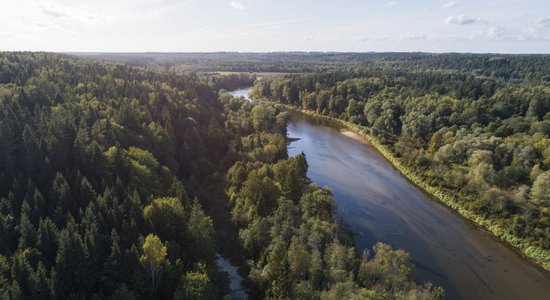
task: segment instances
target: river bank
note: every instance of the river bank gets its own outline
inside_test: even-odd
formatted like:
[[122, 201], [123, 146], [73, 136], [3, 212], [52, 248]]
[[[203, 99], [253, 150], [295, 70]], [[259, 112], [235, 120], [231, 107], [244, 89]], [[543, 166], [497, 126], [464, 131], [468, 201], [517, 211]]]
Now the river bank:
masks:
[[[318, 114], [316, 112], [304, 110], [300, 108], [288, 105], [267, 101], [267, 102], [285, 107], [287, 109], [340, 124], [352, 132], [364, 138], [377, 149], [377, 151], [391, 163], [403, 176], [420, 189], [433, 198], [444, 204], [463, 217], [477, 226], [486, 230], [496, 237], [500, 242], [509, 247], [521, 256], [540, 267], [548, 274], [550, 270], [550, 251], [539, 248], [528, 244], [524, 239], [510, 234], [489, 220], [468, 210], [461, 206], [457, 200], [457, 196], [448, 191], [428, 185], [416, 172], [402, 164], [397, 157], [395, 157], [391, 151], [376, 138], [367, 133], [368, 128], [335, 118]], [[350, 135], [349, 131], [346, 135]]]
[[429, 196], [401, 174], [373, 145], [361, 142], [342, 134], [343, 125], [332, 121], [301, 113], [290, 111], [290, 119], [287, 136], [300, 138], [288, 146], [289, 156], [305, 153], [309, 166], [308, 177], [319, 186], [327, 186], [333, 192], [338, 218], [343, 220], [356, 234], [354, 242], [359, 252], [367, 250], [372, 252], [372, 246], [377, 242], [383, 242], [408, 252], [415, 267], [414, 281], [418, 283], [432, 283], [445, 289], [447, 299], [545, 299], [550, 293], [550, 279], [541, 268], [526, 260], [494, 238], [493, 234], [478, 227], [449, 208]]

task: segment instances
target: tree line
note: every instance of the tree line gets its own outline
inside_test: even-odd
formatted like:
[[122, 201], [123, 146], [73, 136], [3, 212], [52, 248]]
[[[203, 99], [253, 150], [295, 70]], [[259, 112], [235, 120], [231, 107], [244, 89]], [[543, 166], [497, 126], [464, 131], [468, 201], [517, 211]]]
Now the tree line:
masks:
[[537, 80], [550, 81], [550, 55], [488, 54], [428, 53], [401, 53], [397, 52], [377, 53], [304, 52], [241, 53], [232, 52], [208, 53], [113, 53], [79, 54], [80, 56], [143, 67], [184, 72], [216, 72], [220, 71], [239, 72], [262, 72], [307, 73], [315, 72], [322, 73], [338, 71], [347, 73], [368, 72], [386, 73], [391, 72], [416, 72], [437, 71], [451, 74], [456, 73], [470, 73], [483, 77], [501, 78], [505, 80], [524, 81], [530, 81]]

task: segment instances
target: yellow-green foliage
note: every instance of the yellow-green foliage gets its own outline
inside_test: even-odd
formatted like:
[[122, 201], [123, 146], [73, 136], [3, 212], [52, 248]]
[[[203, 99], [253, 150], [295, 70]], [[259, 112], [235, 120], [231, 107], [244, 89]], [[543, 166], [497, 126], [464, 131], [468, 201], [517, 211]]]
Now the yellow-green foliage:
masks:
[[129, 147], [127, 151], [126, 152], [129, 157], [134, 160], [140, 164], [145, 166], [151, 170], [156, 170], [159, 166], [159, 164], [157, 160], [153, 155], [153, 154], [148, 151], [135, 147]]
[[184, 209], [179, 199], [174, 197], [164, 197], [162, 198], [158, 198], [144, 208], [144, 215], [146, 219], [147, 219], [153, 215], [155, 210], [162, 211], [173, 214], [179, 217], [183, 217], [184, 213]]
[[[116, 146], [112, 146], [103, 154], [111, 166], [118, 171], [125, 170], [130, 176], [131, 180], [131, 185], [148, 195], [161, 195], [163, 191], [158, 189], [159, 183], [170, 184], [172, 176], [170, 170], [165, 167], [161, 167], [159, 163], [151, 152], [135, 147], [130, 147], [126, 150], [120, 149]], [[162, 178], [162, 182], [158, 181]]]
[[166, 260], [167, 252], [167, 248], [157, 236], [153, 234], [149, 234], [146, 238], [144, 242], [142, 247], [143, 253], [140, 257], [140, 262], [145, 265], [152, 265], [156, 267], [160, 267]]
[[146, 270], [150, 278], [153, 289], [154, 291], [157, 288], [163, 268], [166, 262], [167, 252], [167, 248], [157, 236], [153, 234], [149, 234], [146, 238], [142, 246], [142, 250], [143, 254], [140, 256], [139, 260]]
[[143, 212], [144, 219], [151, 223], [155, 232], [161, 238], [165, 240], [171, 240], [182, 241], [185, 228], [185, 213], [184, 208], [180, 200], [174, 197], [165, 197], [163, 198], [157, 198], [148, 205], [144, 207]]

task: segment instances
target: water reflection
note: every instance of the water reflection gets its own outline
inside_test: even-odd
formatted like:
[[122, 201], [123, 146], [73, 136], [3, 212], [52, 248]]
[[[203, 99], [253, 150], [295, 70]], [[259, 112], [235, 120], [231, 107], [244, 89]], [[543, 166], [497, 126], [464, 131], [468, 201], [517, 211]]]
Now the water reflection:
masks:
[[288, 149], [289, 155], [293, 156], [303, 151], [306, 155], [309, 165], [308, 175], [318, 186], [327, 186], [332, 189], [340, 213], [358, 234], [355, 240], [359, 250], [371, 247], [378, 240], [409, 252], [416, 267], [415, 281], [424, 282], [430, 281], [445, 288], [449, 299], [547, 299], [550, 294], [550, 280], [546, 274], [494, 240], [489, 234], [475, 228], [440, 204], [433, 201], [413, 186], [402, 176], [370, 145], [356, 141], [342, 134], [338, 127], [298, 113], [292, 113], [292, 121], [288, 128], [288, 136], [300, 139], [291, 143]]

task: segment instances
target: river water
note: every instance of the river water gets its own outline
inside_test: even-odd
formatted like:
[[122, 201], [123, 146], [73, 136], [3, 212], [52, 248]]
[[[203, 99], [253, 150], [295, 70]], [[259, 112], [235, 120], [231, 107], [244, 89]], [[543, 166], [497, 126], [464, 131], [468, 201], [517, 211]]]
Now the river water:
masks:
[[288, 149], [290, 157], [304, 151], [309, 165], [308, 175], [318, 186], [328, 186], [334, 193], [338, 213], [358, 234], [354, 240], [359, 250], [370, 248], [377, 240], [405, 250], [410, 253], [416, 268], [415, 282], [431, 282], [446, 289], [447, 299], [550, 299], [550, 279], [547, 274], [492, 238], [490, 234], [475, 227], [439, 203], [432, 200], [410, 183], [365, 140], [353, 139], [343, 134], [338, 126], [298, 113], [292, 113], [292, 120], [288, 127], [288, 136], [299, 140], [291, 143]]
[[[248, 299], [246, 289], [242, 286], [243, 279], [238, 272], [238, 266], [232, 265], [229, 260], [217, 254], [216, 262], [224, 271], [228, 273], [230, 282], [231, 296], [231, 300], [244, 300]], [[250, 88], [245, 88], [232, 91], [229, 91], [230, 94], [235, 97], [243, 97], [249, 101], [251, 100], [248, 95]]]
[[243, 97], [248, 100], [251, 101], [251, 100], [248, 95], [250, 91], [250, 88], [242, 88], [244, 89], [239, 89], [231, 91], [229, 91], [230, 94], [235, 97]]
[[242, 284], [243, 279], [238, 272], [238, 267], [230, 263], [228, 259], [225, 258], [218, 254], [217, 255], [216, 262], [224, 271], [228, 273], [230, 282], [231, 296], [231, 300], [246, 300], [247, 296], [246, 291]]

